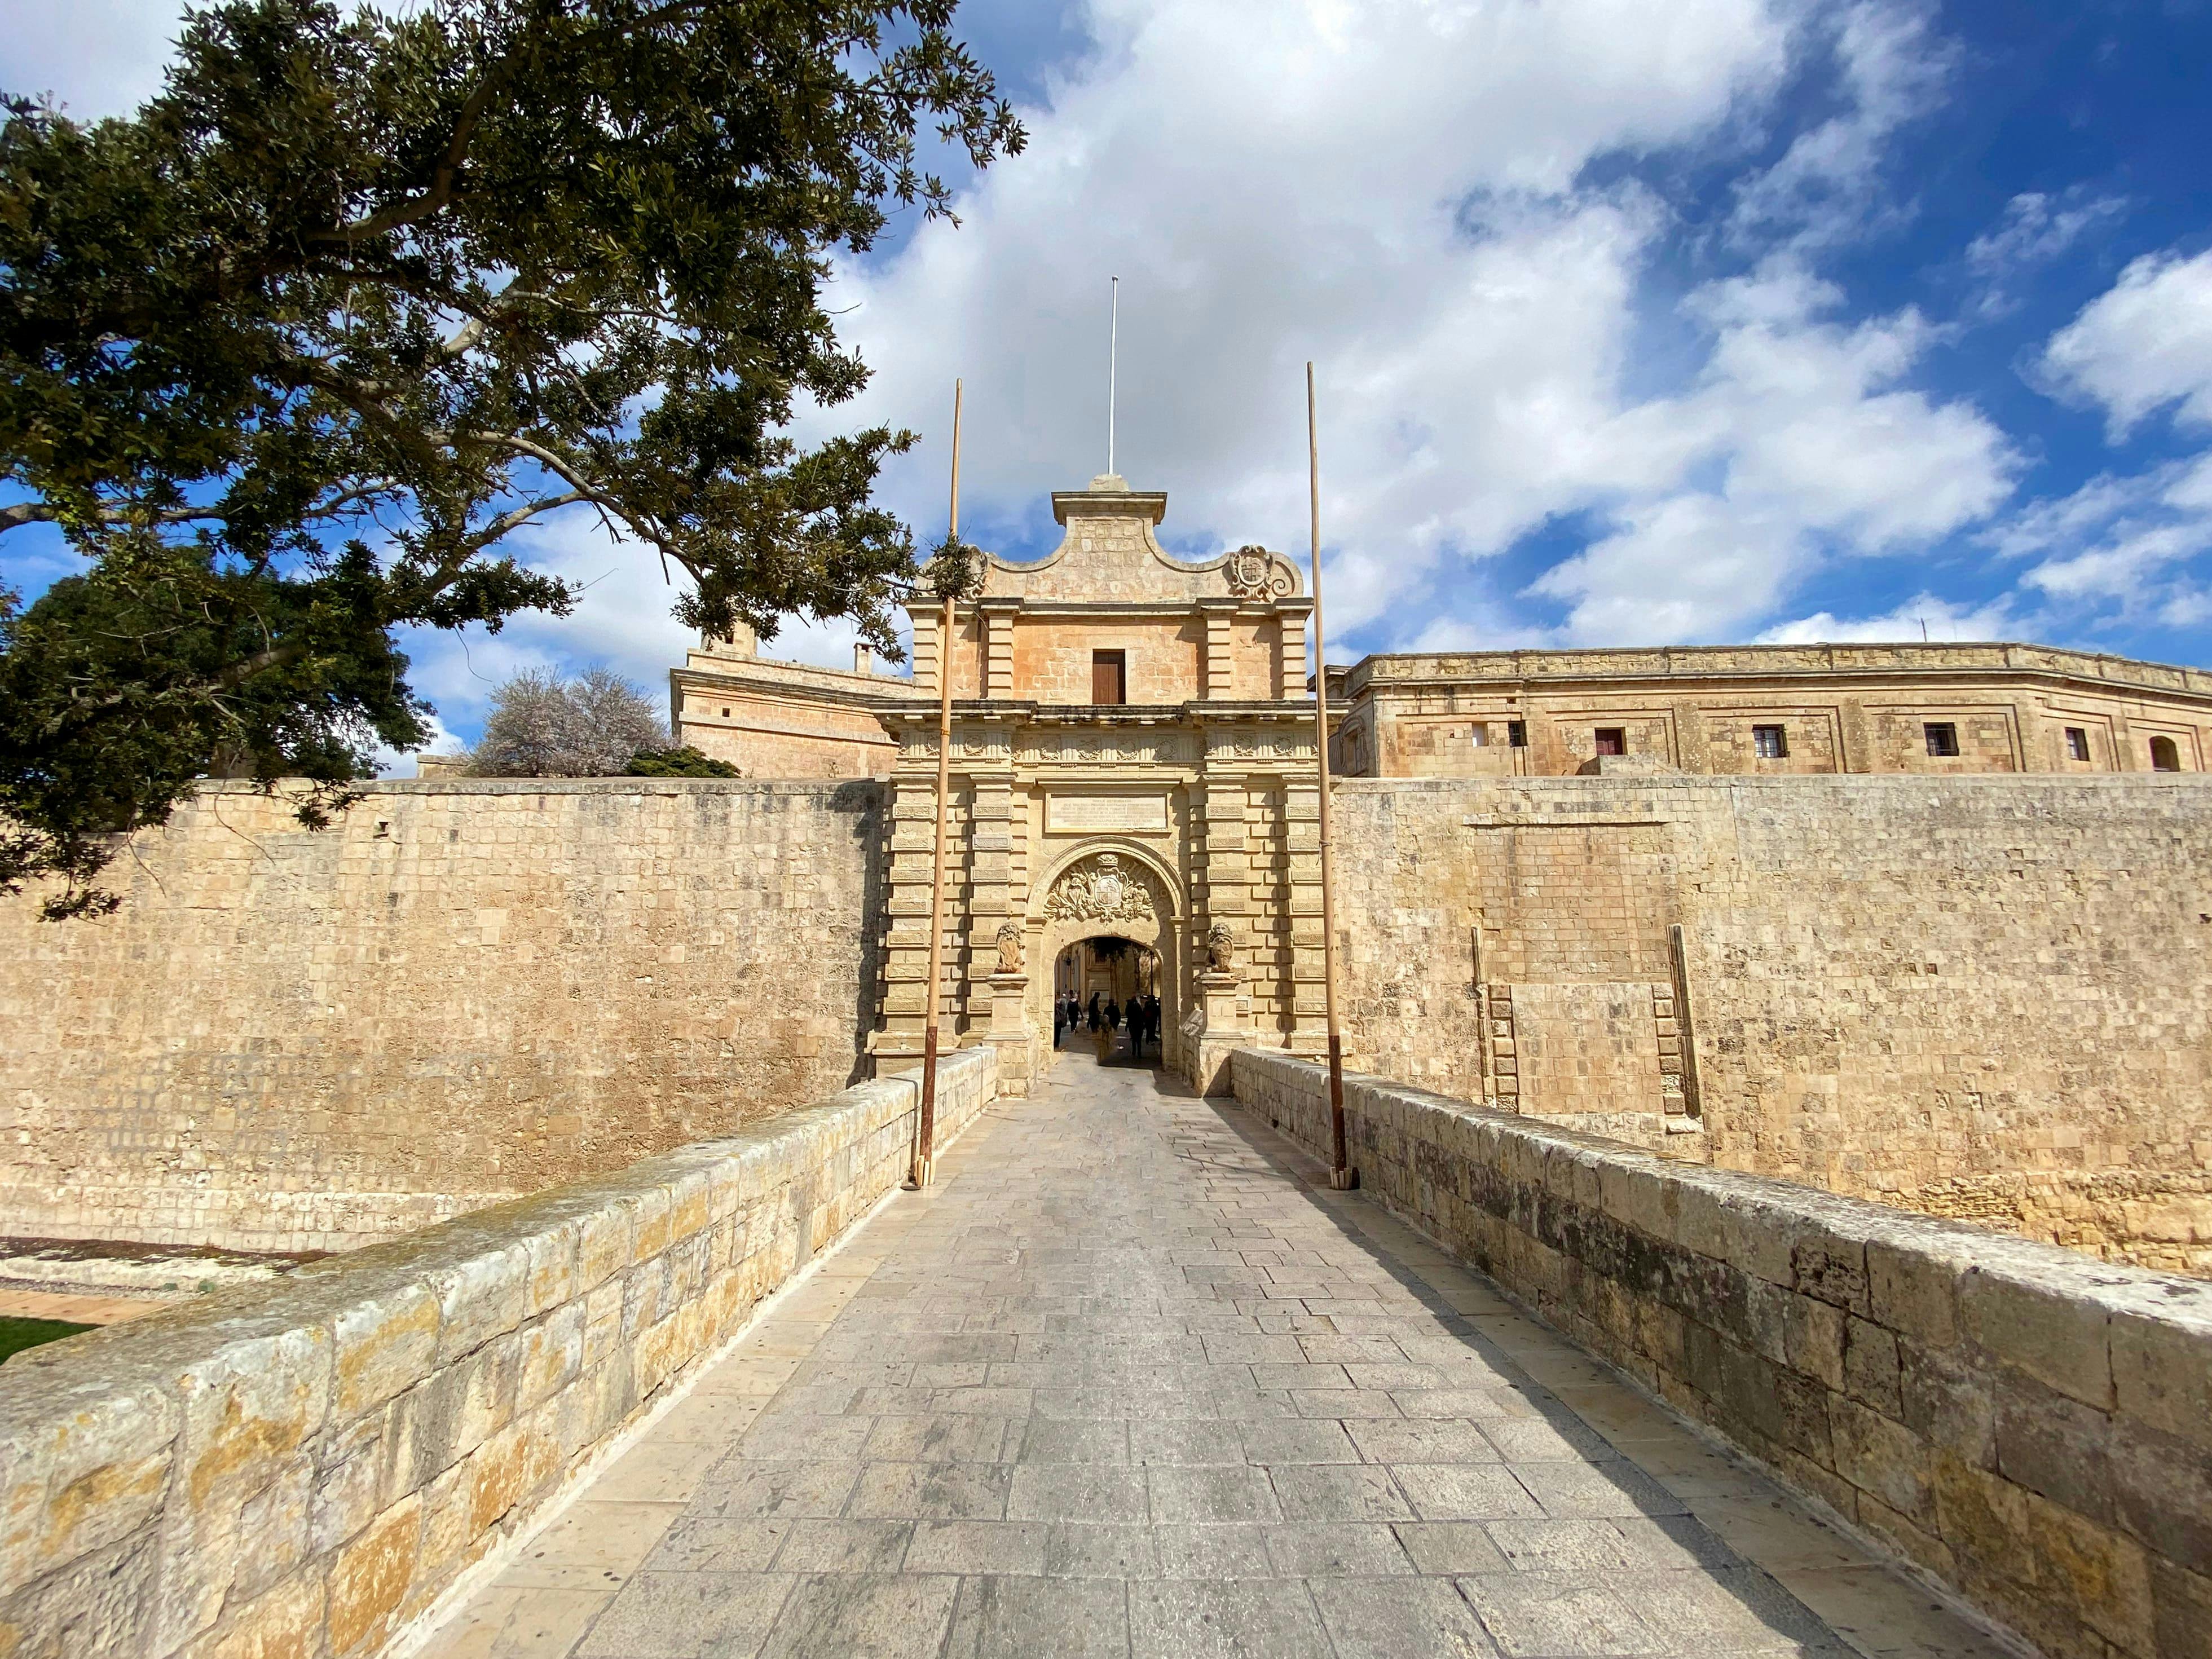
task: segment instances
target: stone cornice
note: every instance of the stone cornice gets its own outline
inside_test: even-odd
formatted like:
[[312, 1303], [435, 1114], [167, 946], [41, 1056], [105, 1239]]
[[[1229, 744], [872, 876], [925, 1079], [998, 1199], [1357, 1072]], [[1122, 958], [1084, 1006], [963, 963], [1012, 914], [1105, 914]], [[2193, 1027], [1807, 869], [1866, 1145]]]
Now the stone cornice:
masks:
[[1680, 684], [1775, 680], [1792, 684], [1893, 680], [1901, 677], [1938, 683], [2036, 680], [2113, 690], [2161, 693], [2212, 702], [2212, 672], [2032, 644], [1904, 644], [1703, 647], [1370, 655], [1345, 671], [1331, 667], [1332, 692], [1352, 697], [1384, 690], [1456, 690], [1645, 682]]

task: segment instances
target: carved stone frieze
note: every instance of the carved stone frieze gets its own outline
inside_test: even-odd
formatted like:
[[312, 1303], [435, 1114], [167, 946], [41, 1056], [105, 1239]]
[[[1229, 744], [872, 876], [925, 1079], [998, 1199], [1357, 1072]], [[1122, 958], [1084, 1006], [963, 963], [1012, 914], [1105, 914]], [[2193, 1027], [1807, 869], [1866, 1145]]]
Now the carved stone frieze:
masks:
[[1186, 732], [1098, 728], [1042, 732], [1023, 738], [1018, 757], [1023, 763], [1096, 764], [1110, 763], [1189, 764], [1196, 757], [1193, 736]]

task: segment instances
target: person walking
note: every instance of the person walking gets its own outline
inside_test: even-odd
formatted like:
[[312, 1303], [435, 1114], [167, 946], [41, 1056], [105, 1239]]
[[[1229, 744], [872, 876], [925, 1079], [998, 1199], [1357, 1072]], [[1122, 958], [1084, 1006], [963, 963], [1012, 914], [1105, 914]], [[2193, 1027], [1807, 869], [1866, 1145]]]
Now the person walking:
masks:
[[1087, 1006], [1087, 1015], [1088, 1029], [1095, 1033], [1102, 1030], [1103, 1021], [1099, 994], [1093, 992]]
[[1052, 1047], [1056, 1052], [1060, 1048], [1065, 1028], [1066, 1006], [1065, 1000], [1055, 995], [1053, 1004], [1053, 1027]]

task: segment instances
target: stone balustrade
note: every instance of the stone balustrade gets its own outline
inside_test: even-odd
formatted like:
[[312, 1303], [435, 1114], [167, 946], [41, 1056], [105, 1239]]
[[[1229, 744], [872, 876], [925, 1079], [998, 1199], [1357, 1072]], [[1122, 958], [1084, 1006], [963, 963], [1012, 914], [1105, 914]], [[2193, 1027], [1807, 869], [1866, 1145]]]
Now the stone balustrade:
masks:
[[[2200, 1659], [2212, 1651], [2212, 1284], [2087, 1260], [2075, 1253], [1766, 1178], [1683, 1163], [1592, 1136], [1362, 1076], [1345, 1079], [1348, 1141], [1364, 1188], [1679, 1410], [1710, 1426], [2050, 1655]], [[1243, 1106], [1316, 1149], [1328, 1144], [1326, 1068], [1274, 1053], [1243, 1048], [1231, 1061], [1235, 1093]]]
[[[0, 1370], [0, 1652], [15, 1659], [84, 1659], [112, 1653], [155, 1659], [340, 1659], [377, 1652], [520, 1533], [734, 1340], [753, 1312], [905, 1176], [918, 1084], [910, 1077], [866, 1083], [742, 1133], [653, 1157], [606, 1177], [482, 1210], [411, 1236], [304, 1267], [285, 1279], [17, 1356]], [[942, 1146], [995, 1095], [995, 1051], [983, 1047], [941, 1061], [937, 1119]]]

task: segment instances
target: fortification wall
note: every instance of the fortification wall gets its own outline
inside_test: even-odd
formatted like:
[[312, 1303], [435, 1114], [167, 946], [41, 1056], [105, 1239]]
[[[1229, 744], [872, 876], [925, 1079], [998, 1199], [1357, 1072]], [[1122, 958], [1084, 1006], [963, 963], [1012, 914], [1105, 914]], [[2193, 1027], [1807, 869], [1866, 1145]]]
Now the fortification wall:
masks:
[[[1364, 1188], [1677, 1408], [1710, 1425], [2050, 1654], [2198, 1659], [2212, 1619], [2212, 1288], [1743, 1174], [1697, 1168], [1590, 1135], [1356, 1076], [1345, 1087], [1348, 1146]], [[1243, 1048], [1231, 1060], [1238, 1101], [1317, 1151], [1329, 1145], [1326, 1067]]]
[[[914, 1129], [918, 1079], [872, 1081], [807, 1106], [763, 1097], [760, 1127], [300, 1270], [283, 1280], [17, 1355], [0, 1372], [0, 1650], [23, 1659], [310, 1655], [353, 1659], [382, 1651], [408, 1625], [465, 1589], [468, 1571], [513, 1546], [734, 1343], [762, 1299], [785, 1285], [903, 1178]], [[986, 1048], [939, 1062], [936, 1114], [942, 1147], [994, 1097], [995, 1054]]]
[[1716, 1162], [1977, 1221], [2149, 1266], [2212, 1272], [2212, 779], [2142, 775], [2094, 777], [1607, 777], [1346, 783], [1335, 810], [1348, 1025], [1358, 1063], [1389, 1076]]
[[283, 1250], [344, 1248], [585, 1176], [738, 1127], [749, 1112], [821, 1097], [855, 1080], [873, 994], [881, 807], [873, 785], [615, 780], [381, 781], [329, 830], [302, 830], [284, 805], [237, 786], [210, 786], [162, 831], [140, 836], [112, 868], [126, 901], [116, 916], [88, 923], [41, 923], [28, 896], [0, 915], [0, 1215], [15, 1235], [105, 1237]]

